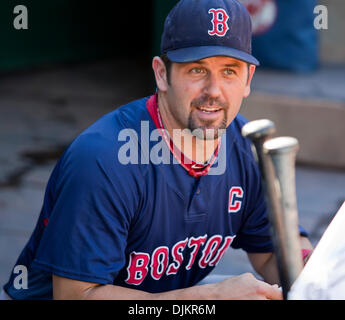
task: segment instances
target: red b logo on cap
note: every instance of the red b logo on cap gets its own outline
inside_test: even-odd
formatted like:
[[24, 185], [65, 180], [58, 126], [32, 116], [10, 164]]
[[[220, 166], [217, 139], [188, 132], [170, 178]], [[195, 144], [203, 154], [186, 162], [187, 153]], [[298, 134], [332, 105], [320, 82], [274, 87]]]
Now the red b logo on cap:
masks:
[[208, 30], [208, 34], [212, 36], [215, 35], [222, 37], [226, 35], [226, 34], [229, 29], [227, 22], [229, 18], [229, 17], [224, 9], [218, 8], [220, 9], [213, 9], [213, 8], [208, 11], [208, 13], [213, 15], [212, 23], [213, 27], [213, 30]]

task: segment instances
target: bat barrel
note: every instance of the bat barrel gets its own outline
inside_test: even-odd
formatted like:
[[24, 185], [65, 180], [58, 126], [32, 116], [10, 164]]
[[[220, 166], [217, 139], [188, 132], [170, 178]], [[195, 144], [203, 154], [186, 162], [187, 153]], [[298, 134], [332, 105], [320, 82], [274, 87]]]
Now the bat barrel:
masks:
[[250, 139], [255, 147], [255, 151], [262, 176], [262, 184], [265, 191], [268, 210], [268, 214], [271, 225], [271, 231], [283, 293], [285, 300], [293, 283], [303, 268], [298, 230], [298, 219], [296, 195], [295, 180], [295, 160], [298, 147], [298, 142], [295, 138], [287, 137], [271, 138], [275, 131], [275, 125], [271, 120], [263, 119], [249, 122], [243, 126], [242, 131], [243, 136]]
[[263, 145], [263, 149], [265, 160], [265, 164], [266, 186], [271, 209], [270, 213], [273, 224], [273, 236], [278, 247], [277, 254], [278, 263], [280, 267], [280, 275], [285, 298], [289, 290], [303, 268], [298, 229], [298, 215], [296, 194], [295, 173], [295, 164], [296, 154], [299, 148], [297, 139], [290, 137], [280, 137], [266, 141]]
[[[270, 120], [266, 119], [260, 119], [258, 120], [251, 121], [244, 125], [242, 129], [242, 136], [251, 140], [255, 148], [253, 151], [256, 156], [261, 174], [263, 171], [263, 158], [262, 160], [263, 152], [263, 143], [267, 140], [271, 138], [276, 131], [274, 122]], [[263, 177], [264, 179], [264, 174]]]

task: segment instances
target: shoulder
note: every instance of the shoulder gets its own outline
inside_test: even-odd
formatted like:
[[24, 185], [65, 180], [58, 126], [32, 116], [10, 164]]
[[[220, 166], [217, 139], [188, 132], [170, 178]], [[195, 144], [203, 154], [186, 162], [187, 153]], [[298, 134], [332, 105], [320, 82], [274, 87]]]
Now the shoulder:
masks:
[[238, 130], [241, 130], [243, 126], [247, 123], [248, 123], [248, 119], [243, 116], [242, 114], [238, 113], [234, 120], [233, 120], [232, 124], [234, 124]]
[[104, 158], [109, 156], [113, 157], [117, 149], [123, 144], [121, 140], [119, 140], [119, 133], [125, 129], [129, 129], [140, 130], [140, 125], [141, 121], [149, 119], [149, 115], [146, 106], [147, 97], [134, 101], [122, 106], [111, 112], [103, 116], [91, 125], [76, 137], [66, 150], [66, 156], [75, 154], [82, 156], [86, 156], [91, 159], [97, 157]]
[[117, 132], [123, 129], [132, 128], [137, 128], [138, 124], [143, 120], [148, 120], [149, 114], [146, 107], [146, 103], [149, 97], [145, 97], [131, 102], [127, 104], [123, 105], [119, 107], [113, 111], [103, 116], [81, 133], [81, 136], [87, 134], [95, 132], [102, 134], [105, 138], [109, 137], [113, 137], [115, 132]]
[[241, 132], [243, 126], [249, 121], [243, 115], [239, 114], [238, 114], [234, 120], [232, 122], [229, 127], [227, 131], [228, 137], [234, 148], [240, 156], [249, 161], [252, 162], [255, 160], [253, 154], [252, 149], [252, 145], [251, 141], [247, 138], [243, 137]]
[[124, 143], [119, 137], [121, 131], [125, 129], [130, 129], [139, 130], [140, 126], [140, 120], [145, 119], [149, 116], [146, 108], [146, 97], [132, 102], [117, 109], [107, 114], [102, 117], [76, 137], [68, 147], [60, 159], [58, 164], [60, 175], [58, 176], [70, 179], [74, 177], [82, 178], [84, 182], [97, 178], [121, 180], [122, 181], [138, 180], [143, 173], [141, 167], [137, 165], [125, 165], [119, 161], [119, 153]]

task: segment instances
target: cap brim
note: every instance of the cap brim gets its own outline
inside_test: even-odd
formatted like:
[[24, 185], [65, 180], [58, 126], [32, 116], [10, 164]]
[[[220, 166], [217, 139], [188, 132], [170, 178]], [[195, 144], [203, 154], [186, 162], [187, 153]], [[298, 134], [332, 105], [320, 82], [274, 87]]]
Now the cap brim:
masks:
[[259, 61], [251, 55], [245, 52], [235, 49], [223, 46], [201, 46], [197, 47], [192, 47], [182, 48], [170, 51], [167, 52], [167, 55], [170, 60], [174, 62], [180, 63], [197, 61], [203, 59], [215, 56], [226, 56], [241, 60], [249, 63], [258, 66], [260, 65]]

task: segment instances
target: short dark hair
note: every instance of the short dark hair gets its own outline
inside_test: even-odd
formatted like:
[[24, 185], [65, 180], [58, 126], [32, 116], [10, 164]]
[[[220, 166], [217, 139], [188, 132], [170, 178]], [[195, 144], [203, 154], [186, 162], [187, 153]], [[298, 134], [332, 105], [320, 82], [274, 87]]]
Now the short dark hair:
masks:
[[[170, 77], [172, 64], [173, 62], [168, 58], [167, 54], [163, 53], [160, 57], [164, 63], [166, 69], [167, 79], [168, 84], [170, 85]], [[250, 67], [251, 64], [247, 62], [246, 61], [248, 73], [247, 79], [247, 83], [249, 81]]]
[[165, 53], [160, 56], [160, 57], [164, 63], [166, 69], [167, 79], [168, 84], [170, 85], [170, 77], [172, 62]]

